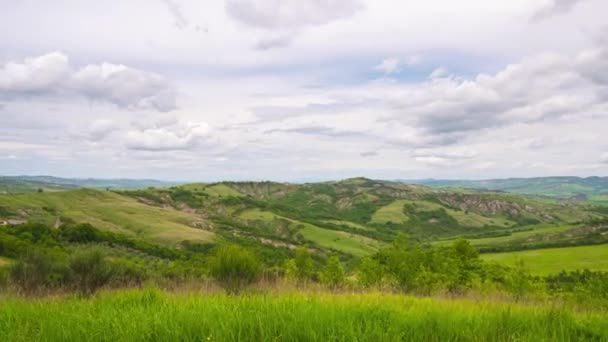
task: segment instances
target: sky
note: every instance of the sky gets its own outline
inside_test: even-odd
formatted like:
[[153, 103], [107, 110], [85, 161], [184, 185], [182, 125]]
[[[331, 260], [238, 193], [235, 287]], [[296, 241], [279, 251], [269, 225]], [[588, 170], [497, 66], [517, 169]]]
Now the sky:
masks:
[[338, 179], [359, 176], [381, 179], [472, 179], [572, 175], [577, 176], [608, 175], [608, 2], [604, 0], [422, 0], [109, 0], [105, 1], [77, 0], [0, 0], [0, 175], [50, 175], [66, 177], [147, 178], [182, 181], [251, 180], [306, 181]]

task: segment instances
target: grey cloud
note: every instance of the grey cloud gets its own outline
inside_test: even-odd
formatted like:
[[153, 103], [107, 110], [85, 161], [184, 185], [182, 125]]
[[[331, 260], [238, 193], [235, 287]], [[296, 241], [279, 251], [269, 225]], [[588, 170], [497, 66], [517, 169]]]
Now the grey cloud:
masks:
[[5, 109], [5, 105], [1, 103], [0, 104], [0, 111], [3, 111]]
[[363, 7], [358, 0], [227, 0], [226, 5], [226, 13], [235, 20], [246, 25], [267, 30], [284, 29], [298, 29], [309, 26], [322, 25], [336, 20], [350, 17]]
[[259, 40], [253, 48], [254, 50], [258, 50], [263, 51], [277, 48], [281, 48], [286, 47], [290, 45], [293, 37], [293, 35], [282, 35], [282, 36], [266, 38]]
[[165, 5], [166, 5], [174, 20], [174, 22], [175, 26], [179, 29], [183, 29], [187, 28], [188, 24], [189, 24], [183, 13], [181, 9], [175, 0], [162, 0]]
[[305, 126], [290, 128], [286, 128], [270, 129], [263, 132], [267, 134], [271, 134], [276, 132], [295, 133], [307, 135], [317, 135], [333, 137], [358, 136], [365, 134], [362, 132], [341, 130], [331, 127], [313, 125], [311, 126]]
[[571, 11], [575, 6], [582, 2], [587, 0], [553, 0], [545, 6], [536, 11], [532, 16], [532, 20], [537, 21], [541, 20], [546, 19], [553, 16], [564, 14]]
[[135, 110], [142, 109], [150, 109], [164, 112], [176, 109], [175, 99], [176, 91], [170, 83], [160, 75], [149, 72], [111, 63], [91, 64], [75, 70], [71, 67], [67, 56], [59, 52], [53, 52], [38, 57], [25, 59], [22, 63], [10, 62], [0, 66], [0, 98], [11, 100], [23, 97], [34, 96], [82, 96], [95, 101], [109, 102], [123, 108]]
[[362, 152], [361, 151], [360, 156], [365, 157], [370, 157], [377, 156], [379, 153], [376, 151], [365, 151], [367, 152]]
[[507, 66], [504, 70], [492, 75], [482, 74], [471, 80], [459, 79], [452, 76], [439, 79], [431, 79], [422, 84], [406, 87], [402, 97], [395, 102], [396, 114], [387, 119], [400, 121], [408, 126], [417, 128], [431, 137], [409, 137], [414, 143], [431, 144], [448, 144], [459, 140], [472, 132], [484, 129], [500, 127], [518, 122], [534, 122], [559, 118], [568, 115], [579, 115], [595, 105], [605, 103], [608, 99], [602, 96], [608, 83], [602, 74], [608, 74], [608, 55], [601, 49], [592, 49], [573, 57], [558, 55], [542, 55], [526, 59], [519, 63]]
[[603, 163], [604, 163], [608, 164], [608, 153], [604, 153], [600, 158], [600, 162]]

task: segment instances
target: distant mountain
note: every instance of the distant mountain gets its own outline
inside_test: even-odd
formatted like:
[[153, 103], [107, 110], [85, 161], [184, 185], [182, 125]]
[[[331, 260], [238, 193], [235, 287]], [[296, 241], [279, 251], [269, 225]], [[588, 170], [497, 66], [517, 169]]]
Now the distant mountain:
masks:
[[0, 192], [9, 193], [38, 191], [38, 189], [49, 191], [65, 190], [79, 188], [96, 188], [103, 189], [107, 188], [118, 189], [138, 189], [150, 187], [166, 187], [181, 184], [176, 182], [169, 182], [150, 179], [99, 179], [89, 178], [85, 179], [77, 178], [64, 178], [48, 176], [0, 176]]
[[481, 190], [500, 191], [530, 195], [544, 196], [562, 200], [581, 201], [608, 202], [608, 177], [589, 177], [585, 178], [577, 177], [538, 177], [534, 178], [516, 178], [481, 180], [437, 180], [433, 179], [400, 181], [406, 183], [419, 184], [434, 187], [443, 187], [464, 188]]

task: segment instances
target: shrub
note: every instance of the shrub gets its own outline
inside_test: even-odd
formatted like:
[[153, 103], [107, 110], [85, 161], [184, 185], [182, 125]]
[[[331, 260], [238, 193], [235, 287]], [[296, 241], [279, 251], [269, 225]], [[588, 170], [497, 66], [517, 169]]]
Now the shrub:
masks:
[[383, 269], [381, 265], [375, 259], [368, 257], [364, 257], [361, 261], [358, 267], [357, 275], [359, 284], [364, 287], [370, 287], [379, 284], [382, 279], [383, 275]]
[[325, 266], [321, 274], [321, 281], [325, 284], [332, 288], [336, 288], [342, 285], [345, 278], [344, 269], [337, 256], [331, 256], [327, 261]]
[[21, 292], [28, 294], [34, 293], [44, 288], [60, 285], [64, 280], [68, 272], [66, 268], [57, 261], [55, 257], [49, 254], [34, 251], [26, 254], [19, 258], [10, 268], [9, 273], [9, 277], [11, 284], [15, 285]]
[[76, 254], [71, 258], [69, 265], [71, 272], [71, 278], [73, 286], [83, 295], [88, 296], [92, 294], [109, 282], [113, 272], [101, 251], [94, 248], [93, 250], [83, 251]]
[[256, 256], [247, 250], [235, 245], [228, 245], [224, 246], [220, 246], [215, 252], [210, 262], [210, 272], [213, 278], [217, 280], [226, 291], [231, 294], [238, 294], [244, 288], [255, 281], [258, 277], [261, 271], [261, 266]]
[[312, 257], [306, 245], [297, 248], [295, 255], [296, 274], [297, 278], [301, 281], [306, 280], [311, 278], [314, 272], [314, 266], [313, 262]]

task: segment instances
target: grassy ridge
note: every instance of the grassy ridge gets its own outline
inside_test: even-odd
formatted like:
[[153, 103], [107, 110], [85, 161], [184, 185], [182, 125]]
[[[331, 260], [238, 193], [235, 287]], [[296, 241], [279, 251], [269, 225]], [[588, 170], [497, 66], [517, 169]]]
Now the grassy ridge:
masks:
[[532, 273], [539, 275], [545, 275], [558, 273], [563, 270], [570, 271], [581, 269], [586, 269], [598, 271], [608, 271], [608, 245], [597, 245], [593, 246], [583, 246], [543, 249], [524, 251], [500, 253], [482, 254], [482, 259], [489, 261], [493, 261], [508, 264], [514, 264], [519, 260], [523, 260]]
[[329, 294], [295, 294], [255, 295], [235, 297], [222, 295], [168, 294], [155, 290], [137, 290], [102, 294], [94, 299], [54, 298], [40, 300], [0, 299], [0, 340], [7, 341], [257, 341], [545, 341], [608, 340], [608, 317], [599, 313], [582, 313], [544, 305], [533, 306], [460, 300], [423, 299], [398, 295], [376, 294], [333, 295]]
[[146, 205], [132, 198], [111, 192], [86, 189], [48, 193], [34, 193], [7, 195], [0, 195], [0, 203], [11, 210], [28, 212], [28, 219], [38, 222], [53, 225], [61, 215], [80, 222], [88, 222], [97, 227], [114, 232], [120, 233], [150, 241], [173, 245], [185, 240], [200, 241], [208, 241], [213, 239], [213, 233], [192, 227], [192, 223], [202, 220], [198, 216], [168, 208], [163, 208]]

